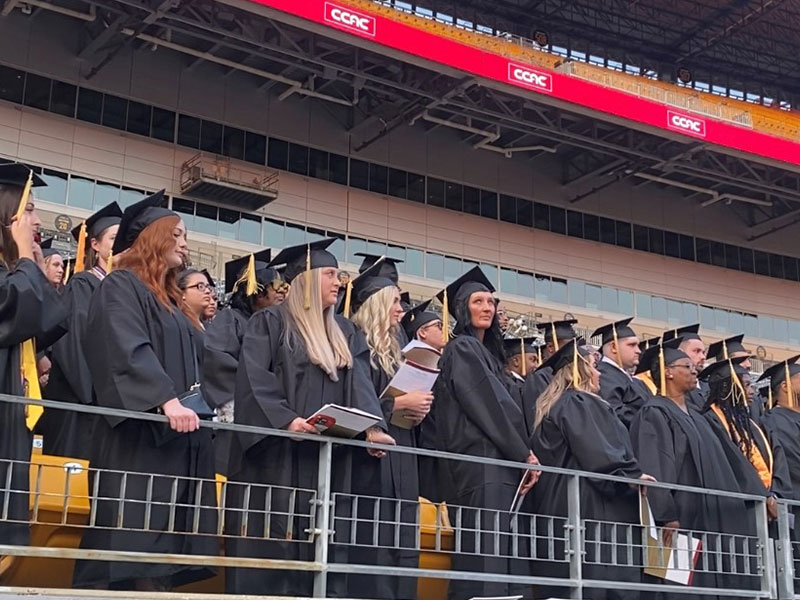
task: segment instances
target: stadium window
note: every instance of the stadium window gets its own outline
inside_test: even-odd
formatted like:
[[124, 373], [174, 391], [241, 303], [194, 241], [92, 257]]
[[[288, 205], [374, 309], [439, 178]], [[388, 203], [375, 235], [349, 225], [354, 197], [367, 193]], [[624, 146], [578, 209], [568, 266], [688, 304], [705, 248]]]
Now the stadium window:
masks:
[[681, 259], [693, 261], [695, 260], [694, 242], [694, 238], [691, 236], [681, 234], [679, 235], [680, 257]]
[[51, 94], [50, 109], [53, 113], [71, 118], [75, 117], [76, 102], [77, 96], [77, 86], [59, 81], [53, 81]]
[[95, 187], [93, 201], [93, 208], [98, 209], [112, 202], [118, 202], [120, 195], [120, 186], [114, 184], [102, 182], [96, 182]]
[[754, 253], [755, 269], [755, 273], [760, 275], [769, 276], [769, 258], [767, 253], [760, 251], [755, 250]]
[[314, 148], [311, 148], [309, 154], [309, 175], [314, 178], [328, 180], [330, 175], [329, 168], [329, 156], [328, 152]]
[[128, 105], [128, 109], [125, 130], [136, 135], [146, 136], [150, 135], [152, 106], [140, 102], [130, 101]]
[[[306, 229], [306, 242], [311, 243], [325, 239], [326, 239], [326, 231], [318, 228], [308, 227]], [[386, 246], [387, 245], [383, 244], [383, 250], [377, 255], [381, 256], [386, 254]]]
[[221, 207], [219, 209], [219, 215], [218, 236], [227, 239], [238, 239], [238, 227], [240, 219], [240, 212]]
[[499, 288], [498, 275], [498, 268], [496, 265], [481, 263], [481, 268], [493, 287]]
[[245, 147], [244, 160], [253, 164], [264, 165], [266, 161], [266, 136], [260, 134], [249, 132], [245, 132]]
[[285, 242], [287, 246], [292, 246], [307, 243], [305, 227], [287, 222], [285, 229]]
[[[699, 321], [698, 313], [698, 305], [693, 303], [688, 302], [684, 302], [682, 305], [682, 323], [694, 323]], [[627, 312], [622, 314], [628, 314]]]
[[600, 241], [599, 219], [596, 215], [584, 214], [583, 217], [583, 237], [588, 240], [595, 241]]
[[631, 248], [632, 244], [632, 239], [631, 224], [623, 221], [616, 221], [616, 245], [622, 247]]
[[620, 314], [627, 315], [634, 315], [634, 296], [633, 292], [626, 290], [618, 290], [617, 299], [617, 309]]
[[222, 151], [222, 155], [239, 160], [243, 160], [245, 147], [245, 134], [244, 130], [225, 125], [223, 130]]
[[245, 242], [255, 244], [259, 244], [261, 239], [261, 228], [262, 220], [260, 216], [246, 213], [240, 213], [241, 218], [239, 222], [238, 239]]
[[729, 326], [729, 312], [723, 309], [715, 308], [714, 311], [714, 325], [716, 330], [721, 332], [725, 332], [730, 331]]
[[93, 207], [93, 200], [95, 184], [93, 180], [81, 177], [71, 176], [69, 182], [68, 201], [68, 205], [91, 210]]
[[594, 65], [601, 66], [601, 67], [605, 65], [605, 59], [602, 57], [594, 55], [590, 55], [589, 58], [589, 63]]
[[783, 262], [784, 278], [791, 281], [798, 281], [798, 262], [796, 258], [783, 256]]
[[516, 199], [512, 196], [504, 194], [500, 194], [499, 198], [500, 216], [500, 220], [510, 223], [516, 223]]
[[583, 224], [582, 213], [574, 211], [567, 211], [567, 234], [572, 237], [583, 238]]
[[696, 261], [702, 263], [707, 264], [711, 264], [711, 244], [708, 240], [701, 238], [696, 238]]
[[567, 231], [567, 223], [566, 210], [562, 208], [551, 206], [550, 209], [550, 231], [560, 234], [566, 235]]
[[463, 196], [464, 212], [469, 214], [480, 215], [481, 210], [480, 203], [480, 191], [476, 188], [468, 186], [464, 186], [463, 191]]
[[50, 105], [51, 79], [29, 73], [25, 79], [24, 95], [23, 104], [30, 107], [47, 111]]
[[404, 262], [397, 263], [396, 266], [400, 273], [405, 273], [406, 248], [401, 246], [389, 245], [386, 256], [390, 258], [396, 259]]
[[711, 257], [711, 264], [715, 266], [721, 267], [725, 267], [725, 255], [724, 244], [720, 242], [712, 241], [710, 245]]
[[427, 204], [438, 207], [444, 207], [445, 203], [445, 182], [439, 179], [428, 177], [427, 180]]
[[363, 259], [355, 254], [367, 252], [367, 244], [366, 240], [351, 236], [348, 236], [347, 241], [347, 262], [353, 264], [359, 264]]
[[542, 288], [540, 292], [540, 276], [537, 276], [535, 281], [533, 274], [520, 271], [517, 276], [517, 294], [524, 297], [530, 298], [534, 298], [536, 294], [543, 293], [542, 299], [549, 297], [549, 279], [542, 283]]
[[444, 257], [439, 254], [428, 252], [425, 256], [425, 277], [431, 279], [439, 281], [444, 280]]
[[288, 156], [289, 142], [270, 137], [268, 140], [267, 153], [267, 163], [269, 167], [281, 170], [287, 170], [288, 162]]
[[664, 234], [664, 255], [675, 258], [680, 258], [680, 252], [679, 235], [673, 232], [665, 231]]
[[734, 311], [730, 311], [728, 317], [728, 323], [729, 331], [736, 333], [742, 332], [744, 328], [744, 314]]
[[183, 215], [188, 215], [193, 216], [194, 214], [195, 203], [192, 201], [183, 198], [173, 197], [172, 202], [172, 210]]
[[586, 307], [592, 309], [599, 310], [602, 300], [602, 290], [600, 286], [585, 284], [586, 302]]
[[96, 124], [100, 124], [102, 115], [103, 95], [102, 93], [80, 87], [78, 96], [77, 117], [80, 120]]
[[404, 266], [406, 274], [419, 277], [424, 277], [424, 265], [425, 267], [424, 253], [420, 250], [409, 248], [406, 250], [406, 254]]
[[119, 130], [125, 130], [127, 118], [127, 114], [128, 100], [108, 94], [104, 96], [102, 120], [102, 125], [108, 127]]
[[762, 315], [757, 317], [758, 321], [759, 337], [766, 339], [773, 339], [774, 335], [774, 323], [772, 318]]
[[480, 24], [476, 25], [476, 31], [489, 35], [493, 35], [494, 31], [491, 27], [484, 25]]
[[711, 307], [703, 305], [700, 305], [699, 310], [699, 321], [702, 329], [715, 329], [714, 309]]
[[348, 158], [339, 154], [329, 153], [330, 182], [331, 182], [343, 185], [347, 185], [348, 179]]
[[354, 159], [350, 159], [350, 186], [358, 189], [367, 190], [369, 189], [369, 165], [364, 161]]
[[218, 207], [203, 203], [197, 202], [195, 208], [195, 231], [210, 235], [218, 235]]
[[667, 299], [667, 314], [668, 322], [676, 325], [681, 323], [682, 315], [682, 302], [675, 300]]
[[652, 318], [661, 321], [667, 321], [667, 303], [665, 298], [658, 296], [653, 296], [651, 304], [652, 308]]
[[568, 303], [573, 306], [584, 307], [586, 302], [585, 295], [585, 283], [576, 280], [570, 279], [567, 282], [567, 293]]
[[789, 320], [788, 325], [788, 333], [789, 343], [796, 345], [800, 345], [800, 322], [792, 320]]
[[784, 278], [783, 260], [780, 255], [773, 254], [769, 254], [770, 274], [771, 277], [780, 278]]
[[143, 199], [147, 194], [142, 190], [126, 187], [122, 187], [120, 191], [119, 205], [123, 210], [129, 206]]
[[0, 65], [0, 99], [18, 104], [22, 103], [26, 77], [24, 72], [10, 67]]
[[625, 67], [625, 71], [628, 73], [635, 75], [640, 75], [641, 73], [641, 68], [637, 66], [628, 64], [626, 64]]
[[725, 254], [725, 267], [729, 269], [740, 270], [740, 265], [738, 247], [730, 244], [725, 244], [724, 248]]
[[497, 220], [498, 218], [498, 195], [494, 192], [486, 190], [480, 190], [480, 202], [481, 206], [480, 213], [482, 217]]
[[222, 149], [223, 127], [222, 125], [213, 121], [206, 120], [202, 120], [200, 132], [200, 148], [202, 151], [216, 154], [222, 154]]
[[383, 195], [387, 194], [388, 188], [388, 168], [385, 166], [371, 163], [369, 167], [369, 191]]
[[551, 289], [550, 298], [552, 302], [563, 304], [567, 304], [567, 282], [565, 279], [551, 278]]
[[647, 227], [639, 225], [633, 225], [633, 241], [635, 250], [649, 251], [649, 233]]
[[407, 172], [400, 169], [390, 168], [388, 175], [388, 194], [391, 196], [405, 199], [407, 195]]
[[[197, 118], [184, 115], [179, 115], [178, 130], [177, 144], [196, 149], [200, 148], [200, 135], [201, 121]], [[82, 95], [83, 90], [80, 91]]]
[[534, 228], [542, 230], [549, 231], [550, 227], [550, 208], [548, 205], [537, 202], [534, 205]]
[[600, 217], [599, 222], [600, 241], [603, 243], [613, 245], [616, 243], [615, 221], [612, 219]]
[[788, 320], [776, 317], [771, 320], [773, 320], [773, 336], [774, 337], [770, 338], [783, 343], [788, 343]]
[[345, 262], [346, 250], [346, 239], [344, 235], [332, 232], [328, 232], [329, 236], [335, 238], [328, 250], [330, 252], [341, 262]]
[[635, 293], [636, 309], [636, 317], [648, 319], [652, 318], [652, 299], [649, 294]]
[[294, 173], [301, 175], [308, 175], [309, 149], [307, 146], [290, 142], [289, 145], [288, 171]]
[[649, 228], [648, 234], [649, 240], [649, 252], [664, 255], [664, 233], [661, 229]]
[[265, 219], [262, 233], [263, 237], [263, 244], [268, 247], [275, 248], [282, 248], [286, 246], [285, 241], [285, 228], [283, 223], [281, 222], [269, 219]]
[[463, 274], [463, 267], [461, 259], [448, 256], [444, 256], [444, 279], [446, 283], [452, 282]]
[[602, 288], [601, 299], [601, 309], [605, 311], [614, 312], [619, 312], [618, 307], [617, 290], [614, 288], [605, 286]]
[[569, 51], [569, 53], [570, 58], [583, 62], [586, 62], [587, 57], [586, 53], [582, 52], [573, 49]]
[[422, 175], [412, 173], [408, 173], [408, 190], [407, 199], [413, 201], [424, 204], [426, 196], [426, 178]]
[[67, 174], [55, 170], [43, 169], [41, 176], [47, 185], [36, 189], [34, 195], [36, 199], [56, 204], [66, 204], [67, 198], [68, 176]]
[[172, 143], [175, 139], [175, 131], [176, 113], [169, 110], [154, 107], [152, 113], [152, 118], [151, 135], [156, 139]]
[[460, 184], [452, 182], [446, 182], [445, 189], [445, 207], [449, 209], [461, 212], [463, 211], [463, 186]]
[[745, 314], [744, 317], [744, 332], [746, 337], [758, 337], [759, 335], [758, 319], [755, 315]]
[[754, 262], [754, 255], [752, 249], [743, 247], [739, 247], [740, 270], [745, 271], [743, 272], [753, 273], [755, 269]]
[[521, 198], [516, 198], [516, 218], [517, 224], [528, 227], [533, 227], [533, 204], [531, 201]]
[[500, 288], [504, 293], [513, 294], [517, 294], [517, 271], [512, 269], [500, 267]]

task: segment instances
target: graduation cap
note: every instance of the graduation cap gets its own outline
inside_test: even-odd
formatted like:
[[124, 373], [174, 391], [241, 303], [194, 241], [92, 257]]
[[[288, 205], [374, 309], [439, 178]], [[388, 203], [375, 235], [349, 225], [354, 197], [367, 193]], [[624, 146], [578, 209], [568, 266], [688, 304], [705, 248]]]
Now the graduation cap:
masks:
[[362, 257], [363, 261], [358, 270], [360, 275], [380, 260], [382, 267], [377, 275], [383, 277], [390, 279], [397, 286], [399, 279], [399, 274], [396, 265], [404, 262], [403, 260], [362, 252], [357, 252], [354, 256]]
[[697, 324], [685, 326], [670, 330], [664, 332], [662, 336], [663, 341], [668, 341], [680, 337], [682, 341], [697, 340], [701, 340], [701, 337], [698, 335], [700, 324]]
[[750, 354], [743, 345], [744, 333], [736, 336], [712, 343], [708, 349], [708, 357], [717, 360], [724, 360], [737, 353], [744, 353], [750, 356]]
[[307, 311], [311, 307], [310, 290], [310, 284], [311, 270], [331, 267], [338, 268], [338, 262], [335, 256], [326, 249], [334, 242], [337, 238], [328, 238], [322, 240], [286, 248], [280, 251], [278, 255], [270, 261], [269, 266], [285, 265], [284, 270], [284, 278], [287, 283], [291, 283], [299, 274], [306, 273], [305, 289], [304, 307]]
[[563, 368], [571, 366], [573, 379], [572, 386], [577, 387], [581, 381], [578, 365], [579, 357], [586, 358], [592, 355], [591, 347], [585, 344], [580, 343], [581, 339], [577, 338], [573, 338], [567, 342], [538, 367], [538, 370], [550, 368], [554, 375]]
[[[517, 338], [511, 337], [503, 338], [503, 347], [506, 360], [508, 360], [515, 356], [527, 354], [537, 354], [537, 348], [534, 344], [537, 338], [533, 337], [521, 337]], [[527, 365], [525, 359], [522, 362], [522, 377], [526, 376]]]
[[49, 239], [42, 241], [39, 245], [42, 251], [43, 257], [46, 258], [53, 255], [60, 254], [59, 250], [52, 248], [52, 244], [55, 238], [49, 238]]
[[155, 221], [165, 217], [178, 216], [176, 213], [162, 206], [165, 201], [165, 191], [163, 189], [127, 207], [123, 213], [118, 231], [112, 249], [113, 255], [118, 255], [131, 247], [143, 230]]
[[21, 163], [9, 163], [0, 166], [0, 184], [10, 186], [23, 188], [23, 192], [15, 214], [16, 218], [21, 218], [29, 200], [30, 192], [33, 187], [47, 186], [45, 182], [42, 178], [35, 174], [31, 168]]
[[552, 343], [557, 351], [559, 348], [558, 341], [575, 339], [579, 336], [572, 326], [579, 322], [575, 319], [569, 319], [537, 324], [537, 328], [543, 332], [545, 343]]
[[747, 369], [741, 366], [741, 363], [749, 357], [743, 356], [735, 358], [719, 361], [713, 363], [707, 367], [698, 375], [698, 379], [705, 381], [709, 384], [713, 384], [727, 380], [731, 380], [734, 390], [739, 391], [738, 395], [733, 392], [732, 399], [732, 403], [747, 407], [747, 394], [742, 381], [742, 377], [748, 373]]
[[351, 314], [356, 312], [371, 296], [385, 288], [396, 287], [396, 283], [391, 279], [382, 275], [383, 271], [383, 259], [380, 259], [358, 275], [356, 278], [348, 282], [345, 294], [344, 302], [341, 307], [345, 317], [349, 317]]
[[415, 339], [417, 331], [429, 323], [440, 320], [442, 319], [437, 313], [428, 310], [432, 300], [427, 300], [406, 311], [401, 321], [401, 325], [404, 329], [409, 339], [411, 340]]
[[200, 272], [205, 277], [207, 282], [209, 286], [212, 290], [216, 288], [216, 283], [215, 281], [207, 269], [203, 268]]
[[248, 286], [248, 291], [255, 289], [250, 295], [257, 293], [259, 286], [270, 284], [275, 280], [280, 278], [277, 270], [269, 266], [271, 255], [271, 249], [266, 249], [252, 254], [227, 261], [224, 266], [225, 278], [225, 293], [234, 292], [242, 283]]
[[472, 294], [479, 291], [494, 293], [495, 289], [483, 272], [479, 266], [475, 266], [438, 293], [436, 297], [443, 304], [443, 330], [445, 343], [449, 342], [449, 318], [451, 315], [455, 317], [455, 309], [461, 296], [467, 298]]
[[602, 336], [602, 346], [613, 341], [616, 342], [621, 339], [638, 336], [635, 332], [629, 325], [633, 319], [633, 316], [616, 322], [601, 326], [592, 333], [590, 337], [594, 337], [600, 335]]
[[665, 391], [665, 368], [681, 358], [689, 358], [687, 354], [682, 351], [677, 347], [683, 342], [682, 338], [672, 338], [674, 339], [653, 345], [641, 355], [639, 364], [636, 369], [635, 374], [638, 374], [651, 371], [654, 366], [658, 365], [659, 369], [660, 379], [658, 390], [663, 395]]
[[410, 298], [410, 292], [402, 292], [400, 295], [400, 302], [404, 312], [408, 311], [412, 308]]
[[[99, 210], [71, 230], [71, 234], [73, 238], [77, 243], [76, 260], [76, 268], [79, 273], [84, 269], [84, 259], [87, 248], [87, 240], [99, 238], [106, 229], [114, 225], [120, 224], [123, 213], [116, 201], [114, 201]], [[107, 265], [107, 271], [111, 272], [111, 268]], [[109, 263], [113, 259], [109, 256]]]
[[769, 378], [770, 380], [767, 393], [769, 401], [769, 407], [772, 408], [774, 404], [773, 397], [773, 392], [782, 382], [787, 382], [787, 388], [790, 406], [795, 407], [797, 404], [797, 398], [789, 382], [792, 377], [800, 372], [800, 365], [797, 364], [800, 355], [795, 355], [766, 369], [759, 378], [758, 381], [762, 381]]
[[647, 350], [652, 346], [659, 344], [663, 339], [659, 337], [656, 337], [643, 340], [639, 343], [639, 350], [643, 353]]

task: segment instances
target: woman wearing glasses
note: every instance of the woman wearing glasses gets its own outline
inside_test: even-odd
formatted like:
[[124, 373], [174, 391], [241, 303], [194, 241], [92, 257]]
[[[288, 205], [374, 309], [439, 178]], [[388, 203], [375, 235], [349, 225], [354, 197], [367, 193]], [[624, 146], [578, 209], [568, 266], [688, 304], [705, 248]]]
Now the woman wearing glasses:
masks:
[[204, 273], [195, 269], [187, 269], [182, 271], [178, 278], [178, 286], [182, 293], [182, 300], [188, 312], [195, 315], [203, 328], [207, 312], [212, 301], [211, 288]]

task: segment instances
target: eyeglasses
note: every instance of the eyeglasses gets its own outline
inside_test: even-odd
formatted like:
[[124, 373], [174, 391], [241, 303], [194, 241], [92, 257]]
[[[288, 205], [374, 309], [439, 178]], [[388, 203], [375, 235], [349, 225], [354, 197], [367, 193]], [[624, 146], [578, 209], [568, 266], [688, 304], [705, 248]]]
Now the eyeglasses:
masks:
[[693, 364], [675, 364], [673, 365], [668, 365], [667, 368], [686, 368], [690, 370], [690, 372], [697, 372], [697, 367]]
[[431, 323], [427, 324], [420, 328], [421, 330], [425, 330], [434, 327], [438, 328], [439, 330], [443, 330], [443, 323], [440, 321], [436, 321]]
[[204, 293], [208, 290], [210, 292], [212, 288], [211, 287], [208, 283], [204, 282], [199, 283], [187, 286], [186, 285], [186, 289], [196, 288], [199, 292]]

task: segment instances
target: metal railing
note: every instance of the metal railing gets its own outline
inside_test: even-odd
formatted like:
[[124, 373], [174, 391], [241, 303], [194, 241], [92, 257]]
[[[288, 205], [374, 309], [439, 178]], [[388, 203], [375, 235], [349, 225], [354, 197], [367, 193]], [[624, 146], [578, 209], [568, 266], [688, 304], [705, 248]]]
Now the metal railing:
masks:
[[[737, 531], [680, 530], [688, 539], [700, 541], [701, 552], [694, 567], [676, 566], [677, 572], [690, 570], [696, 585], [664, 584], [637, 577], [618, 576], [667, 565], [652, 559], [653, 541], [634, 513], [629, 522], [599, 521], [581, 505], [586, 486], [641, 486], [638, 480], [542, 466], [543, 476], [565, 478], [566, 501], [561, 514], [539, 514], [529, 505], [518, 511], [457, 503], [445, 505], [359, 494], [337, 487], [334, 473], [342, 452], [361, 452], [370, 447], [449, 463], [470, 463], [512, 470], [517, 481], [522, 470], [535, 468], [521, 463], [405, 447], [396, 447], [233, 424], [203, 422], [201, 427], [318, 444], [316, 486], [302, 487], [219, 479], [193, 479], [179, 476], [93, 468], [84, 461], [46, 459], [34, 453], [31, 461], [0, 458], [0, 527], [13, 524], [60, 530], [60, 544], [52, 547], [34, 535], [30, 546], [14, 546], [0, 539], [0, 585], [13, 584], [14, 569], [23, 561], [47, 559], [161, 563], [225, 568], [240, 567], [307, 573], [313, 578], [313, 596], [326, 597], [330, 577], [342, 574], [384, 575], [429, 580], [492, 582], [561, 588], [573, 598], [582, 598], [584, 589], [595, 588], [669, 592], [749, 598], [794, 598], [795, 556], [800, 557], [800, 542], [793, 542], [789, 514], [800, 509], [800, 502], [780, 501], [777, 524], [768, 523], [764, 497], [659, 483], [646, 484], [652, 495], [662, 490], [738, 502], [747, 507], [745, 523], [735, 514]], [[214, 539], [228, 548], [241, 539], [257, 544], [279, 542], [302, 550], [306, 560], [238, 553], [181, 554], [80, 548], [75, 542], [81, 533], [92, 529], [161, 535], [176, 534]], [[0, 402], [43, 405], [46, 410], [65, 410], [165, 423], [165, 416], [1, 395]], [[411, 551], [412, 555], [435, 555], [452, 561], [451, 569], [362, 559], [381, 550]], [[522, 565], [522, 569], [460, 569], [462, 558], [487, 559], [487, 564]], [[26, 519], [15, 518], [9, 508], [19, 496], [28, 498], [30, 512]], [[17, 469], [29, 470], [30, 490], [20, 488], [11, 475]], [[63, 543], [72, 534], [73, 544]]]

